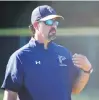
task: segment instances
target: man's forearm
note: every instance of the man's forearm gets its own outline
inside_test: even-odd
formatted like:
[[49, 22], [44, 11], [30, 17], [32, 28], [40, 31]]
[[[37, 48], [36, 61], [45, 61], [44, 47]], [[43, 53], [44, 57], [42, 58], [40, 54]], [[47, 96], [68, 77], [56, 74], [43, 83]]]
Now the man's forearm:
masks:
[[3, 100], [17, 100], [17, 94], [18, 93], [14, 92], [8, 90], [6, 90], [5, 89], [4, 94]]
[[81, 92], [88, 82], [90, 75], [90, 74], [83, 72], [82, 71], [80, 75], [73, 86], [72, 91], [73, 94], [77, 94]]

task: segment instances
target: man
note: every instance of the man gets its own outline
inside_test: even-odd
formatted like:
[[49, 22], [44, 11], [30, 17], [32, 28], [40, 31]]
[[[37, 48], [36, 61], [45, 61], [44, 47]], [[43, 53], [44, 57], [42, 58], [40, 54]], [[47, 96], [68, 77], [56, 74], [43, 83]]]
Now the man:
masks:
[[18, 96], [20, 100], [71, 100], [71, 95], [72, 93], [76, 94], [80, 93], [87, 83], [91, 72], [92, 72], [92, 67], [90, 63], [86, 57], [80, 54], [75, 54], [72, 56], [70, 51], [64, 47], [56, 44], [57, 43], [52, 42], [52, 40], [54, 40], [56, 36], [56, 32], [58, 24], [58, 23], [57, 19], [62, 18], [64, 18], [61, 16], [56, 14], [55, 10], [51, 7], [47, 5], [41, 5], [43, 6], [39, 6], [33, 10], [31, 18], [31, 24], [30, 28], [33, 32], [33, 36], [29, 42], [24, 46], [18, 50], [15, 51], [11, 56], [8, 62], [6, 70], [4, 82], [3, 81], [2, 87], [5, 91], [4, 92], [4, 99], [2, 100], [16, 100], [17, 96]]

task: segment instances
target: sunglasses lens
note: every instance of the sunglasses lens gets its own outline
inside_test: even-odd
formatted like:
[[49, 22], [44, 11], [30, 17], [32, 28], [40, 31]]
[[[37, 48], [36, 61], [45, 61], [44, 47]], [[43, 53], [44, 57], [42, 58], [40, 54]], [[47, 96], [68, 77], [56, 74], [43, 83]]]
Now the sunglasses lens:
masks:
[[53, 20], [48, 20], [44, 22], [47, 23], [45, 24], [50, 26], [53, 25], [54, 20], [53, 22]]
[[54, 20], [48, 20], [44, 22], [46, 25], [50, 26], [54, 25], [58, 26], [59, 22]]

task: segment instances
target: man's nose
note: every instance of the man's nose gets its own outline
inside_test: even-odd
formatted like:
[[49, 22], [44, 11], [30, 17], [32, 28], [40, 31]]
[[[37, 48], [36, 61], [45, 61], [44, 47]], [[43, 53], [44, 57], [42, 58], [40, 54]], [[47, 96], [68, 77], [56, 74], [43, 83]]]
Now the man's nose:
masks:
[[57, 26], [55, 22], [52, 26], [53, 27], [56, 29], [57, 29]]

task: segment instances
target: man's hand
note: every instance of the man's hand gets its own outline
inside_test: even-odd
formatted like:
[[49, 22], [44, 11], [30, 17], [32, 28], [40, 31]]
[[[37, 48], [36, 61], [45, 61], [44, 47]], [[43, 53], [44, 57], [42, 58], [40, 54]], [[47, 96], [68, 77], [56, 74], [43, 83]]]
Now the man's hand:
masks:
[[80, 68], [85, 71], [89, 71], [92, 67], [91, 63], [89, 61], [86, 56], [79, 54], [74, 54], [72, 59], [75, 66], [78, 66], [76, 67]]
[[[92, 72], [91, 68], [92, 70], [92, 65], [91, 64], [87, 58], [86, 56], [79, 54], [74, 54], [72, 58], [74, 65], [83, 70], [77, 78], [77, 79], [73, 85], [72, 92], [73, 94], [77, 94], [81, 92], [88, 82], [90, 74], [90, 72], [91, 70]], [[89, 74], [87, 74], [88, 72]], [[84, 72], [83, 73], [83, 71], [84, 71]], [[86, 74], [86, 72], [87, 72], [87, 73]]]

